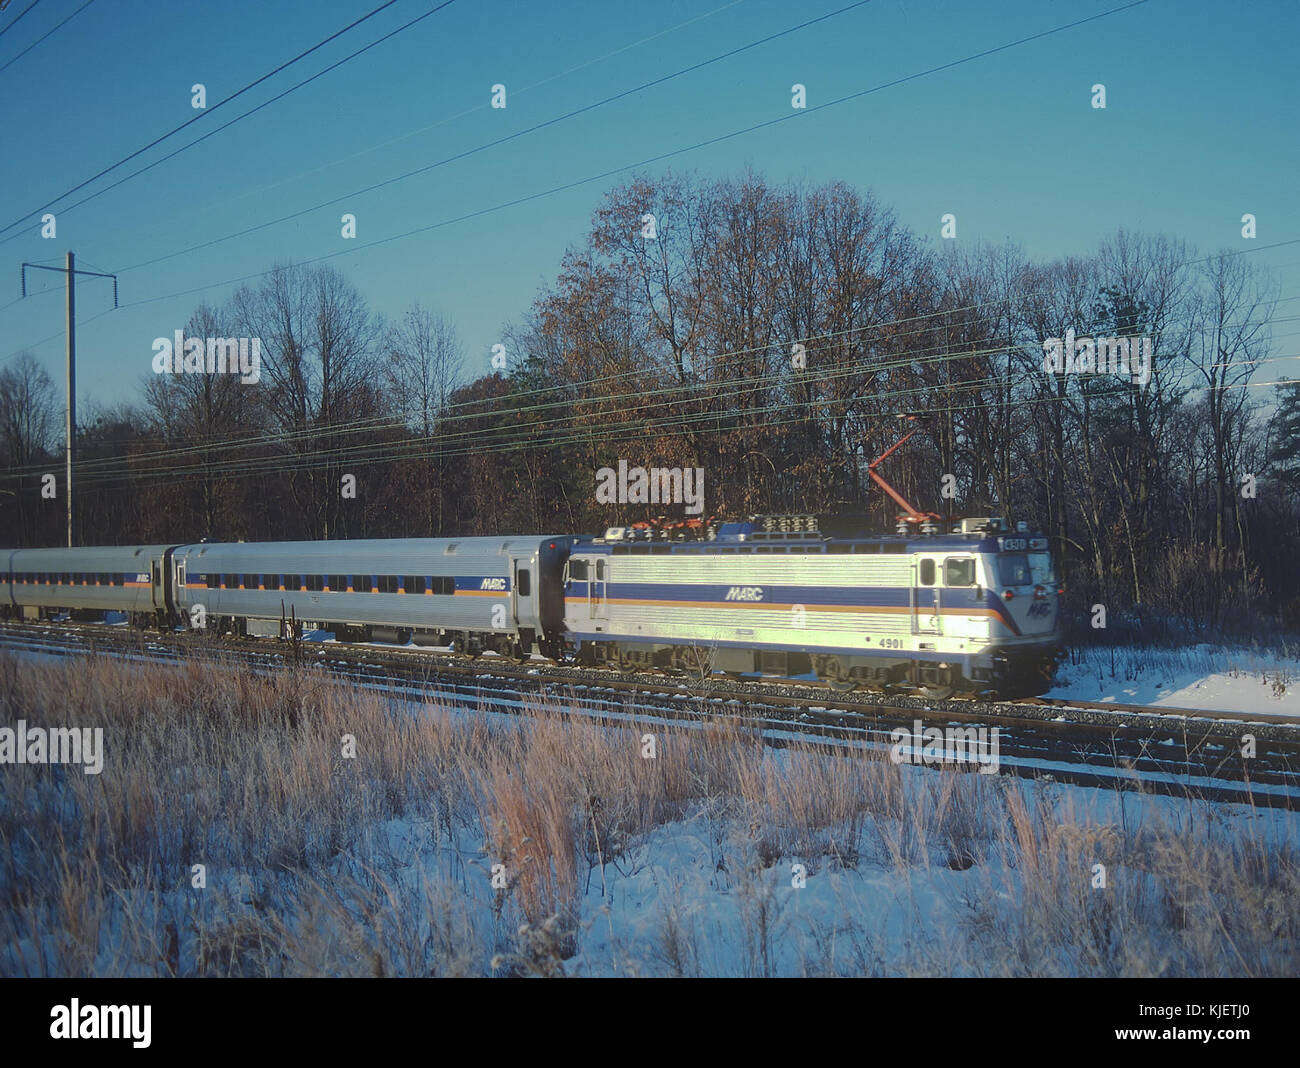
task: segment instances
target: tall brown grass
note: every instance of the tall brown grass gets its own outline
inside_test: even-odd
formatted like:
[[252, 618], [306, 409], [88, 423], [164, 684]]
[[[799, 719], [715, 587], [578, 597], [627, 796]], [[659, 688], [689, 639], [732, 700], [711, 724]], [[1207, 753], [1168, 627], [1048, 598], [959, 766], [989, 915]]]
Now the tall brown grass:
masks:
[[[284, 975], [841, 974], [1147, 975], [1293, 973], [1300, 958], [1300, 871], [1293, 815], [1233, 815], [1206, 803], [1130, 796], [1097, 813], [1081, 792], [969, 773], [899, 768], [879, 754], [837, 755], [798, 745], [775, 751], [734, 719], [708, 718], [694, 725], [598, 725], [559, 705], [536, 702], [518, 718], [392, 699], [303, 668], [264, 678], [246, 669], [194, 660], [170, 667], [95, 658], [44, 664], [0, 656], [2, 722], [105, 728], [105, 771], [96, 777], [67, 766], [0, 767], [0, 970], [3, 974], [280, 976]], [[634, 874], [665, 865], [650, 842], [692, 841], [703, 859], [654, 874], [658, 897], [649, 923], [638, 925], [616, 893]], [[810, 909], [791, 884], [792, 862], [835, 891]], [[642, 735], [654, 735], [655, 758], [642, 756]], [[206, 886], [193, 887], [193, 865], [204, 865]], [[355, 738], [356, 758], [343, 755], [346, 735]]]

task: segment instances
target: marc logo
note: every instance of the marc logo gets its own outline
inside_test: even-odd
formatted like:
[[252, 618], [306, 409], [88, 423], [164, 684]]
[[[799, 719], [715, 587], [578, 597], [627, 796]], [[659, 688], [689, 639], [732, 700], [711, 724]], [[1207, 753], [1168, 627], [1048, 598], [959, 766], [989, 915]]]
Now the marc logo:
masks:
[[735, 586], [730, 587], [723, 600], [728, 601], [758, 602], [763, 600], [764, 592], [762, 587], [752, 586]]
[[507, 587], [506, 578], [487, 578], [483, 579], [480, 588], [481, 590], [502, 591], [506, 591]]

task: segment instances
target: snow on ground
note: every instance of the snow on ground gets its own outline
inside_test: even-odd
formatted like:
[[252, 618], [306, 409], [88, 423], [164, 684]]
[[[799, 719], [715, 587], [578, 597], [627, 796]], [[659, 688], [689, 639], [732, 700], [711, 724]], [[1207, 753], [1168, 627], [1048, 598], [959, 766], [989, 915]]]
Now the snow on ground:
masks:
[[[563, 973], [577, 976], [656, 975], [750, 976], [773, 975], [974, 975], [999, 972], [999, 962], [977, 959], [970, 937], [980, 902], [1006, 901], [1024, 877], [994, 851], [973, 867], [957, 871], [942, 862], [943, 850], [920, 849], [907, 865], [894, 864], [886, 844], [888, 833], [869, 818], [859, 834], [838, 839], [848, 848], [846, 859], [792, 854], [761, 859], [750, 827], [701, 803], [678, 820], [652, 828], [623, 855], [591, 866], [580, 881], [575, 952], [562, 962]], [[416, 900], [442, 896], [463, 926], [485, 944], [510, 945], [521, 917], [490, 890], [487, 876], [496, 857], [484, 852], [481, 828], [460, 828], [449, 837], [431, 821], [397, 817], [373, 826], [374, 855], [398, 897]], [[1070, 812], [1110, 827], [1162, 818], [1177, 826], [1189, 817], [1183, 802], [1161, 797], [1136, 798], [1104, 791], [1059, 786], [1046, 788]], [[1293, 844], [1300, 829], [1292, 813], [1228, 805], [1218, 808], [1219, 818], [1242, 834]], [[516, 950], [497, 960], [507, 972], [524, 962]], [[1022, 782], [1013, 786], [1033, 798], [1044, 788]], [[333, 875], [352, 875], [349, 864], [341, 859]], [[928, 773], [917, 770], [913, 787]], [[1127, 878], [1121, 865], [1112, 877]]]
[[1255, 649], [1232, 649], [1209, 643], [1178, 649], [1115, 647], [1075, 648], [1058, 672], [1058, 684], [1046, 696], [1066, 699], [1293, 716], [1300, 718], [1300, 657]]
[[[155, 910], [184, 932], [198, 900], [237, 937], [243, 922], [269, 910], [294, 933], [319, 944], [325, 974], [346, 970], [332, 944], [384, 945], [386, 959], [404, 962], [404, 975], [450, 970], [481, 974], [527, 972], [558, 965], [569, 975], [998, 974], [1013, 963], [978, 955], [1012, 919], [1025, 872], [978, 832], [970, 841], [980, 857], [972, 867], [956, 870], [944, 834], [919, 843], [909, 823], [919, 792], [937, 781], [935, 771], [904, 768], [904, 822], [868, 814], [859, 825], [816, 829], [804, 847], [760, 844], [773, 830], [761, 813], [738, 810], [718, 797], [694, 803], [678, 817], [639, 833], [612, 856], [580, 851], [574, 938], [561, 957], [540, 949], [532, 959], [521, 957], [519, 890], [493, 889], [490, 832], [464, 803], [364, 821], [333, 858], [311, 872], [279, 873], [260, 861], [210, 870], [210, 893], [198, 898], [185, 886], [157, 891], [145, 886], [106, 907], [99, 974], [114, 974], [125, 931]], [[1233, 708], [1300, 714], [1300, 660], [1205, 645], [1179, 650], [1079, 649], [1064, 666], [1055, 697]], [[1026, 795], [1027, 811], [1043, 817], [1039, 802], [1050, 797], [1075, 827], [1127, 835], [1158, 819], [1190, 834], [1214, 823], [1223, 845], [1260, 840], [1295, 848], [1300, 841], [1300, 822], [1294, 813], [1236, 805], [1194, 806], [1180, 799], [1009, 780], [1003, 787]], [[60, 970], [53, 946], [22, 939], [0, 950], [0, 975]], [[431, 709], [406, 701], [411, 712], [468, 722], [485, 716], [472, 708]], [[1110, 873], [1115, 887], [1127, 887], [1143, 873], [1118, 865]], [[800, 757], [780, 749], [764, 757], [777, 769]], [[517, 717], [487, 715], [504, 729], [524, 729]], [[385, 890], [373, 900], [361, 889], [374, 877]], [[1079, 854], [1086, 868], [1102, 853], [1091, 844]], [[150, 975], [156, 965], [141, 959], [128, 970]], [[312, 948], [307, 945], [297, 965], [308, 967]], [[1074, 974], [1079, 962], [1062, 960], [1061, 969]], [[980, 790], [996, 788], [975, 775]]]

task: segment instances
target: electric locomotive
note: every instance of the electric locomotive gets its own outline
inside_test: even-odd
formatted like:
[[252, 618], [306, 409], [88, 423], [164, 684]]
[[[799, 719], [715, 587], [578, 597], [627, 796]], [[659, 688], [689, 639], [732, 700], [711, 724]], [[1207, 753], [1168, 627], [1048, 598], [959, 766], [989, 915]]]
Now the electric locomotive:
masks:
[[688, 668], [789, 676], [812, 672], [838, 690], [859, 687], [923, 689], [939, 697], [956, 692], [1026, 696], [1047, 691], [1060, 656], [1060, 587], [1046, 537], [1020, 524], [1014, 531], [999, 518], [966, 519], [945, 533], [935, 522], [891, 536], [824, 536], [815, 517], [755, 519], [720, 525], [712, 537], [692, 541], [646, 540], [627, 528], [611, 528], [604, 537], [572, 549], [565, 571], [565, 644], [581, 661], [617, 663], [621, 668]]

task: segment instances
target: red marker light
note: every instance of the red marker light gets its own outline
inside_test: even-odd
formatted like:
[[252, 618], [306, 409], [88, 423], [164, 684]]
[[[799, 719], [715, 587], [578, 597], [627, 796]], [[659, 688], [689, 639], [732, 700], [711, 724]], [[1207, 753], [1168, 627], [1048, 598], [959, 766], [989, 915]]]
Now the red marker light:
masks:
[[1003, 596], [1006, 601], [1011, 601], [1015, 596], [1012, 590], [1009, 589], [1004, 592]]

